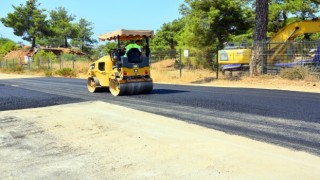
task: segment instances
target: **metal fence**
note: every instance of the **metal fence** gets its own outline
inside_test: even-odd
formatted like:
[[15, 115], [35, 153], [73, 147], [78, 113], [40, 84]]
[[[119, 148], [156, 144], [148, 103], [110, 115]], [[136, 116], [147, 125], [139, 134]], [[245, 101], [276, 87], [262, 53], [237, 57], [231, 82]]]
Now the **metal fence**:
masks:
[[58, 56], [53, 58], [45, 57], [39, 57], [33, 58], [29, 57], [21, 58], [16, 58], [8, 59], [0, 58], [0, 68], [4, 69], [17, 70], [27, 70], [31, 71], [46, 70], [59, 70], [65, 68], [76, 69], [81, 70], [79, 69], [87, 68], [90, 63], [90, 60], [84, 59], [83, 57], [75, 55], [76, 56], [69, 57], [67, 58], [62, 56]]
[[[216, 54], [217, 51], [206, 51], [202, 50], [190, 49], [184, 48], [186, 49], [180, 48], [182, 49], [172, 50], [152, 51], [150, 60], [151, 64], [151, 69], [158, 70], [164, 71], [166, 75], [175, 78], [179, 78], [183, 81], [187, 81], [188, 78], [194, 79], [199, 78], [204, 80], [198, 80], [200, 81], [209, 82], [215, 80], [213, 79], [218, 79], [219, 70], [218, 70]], [[163, 60], [171, 63], [168, 67], [165, 61], [163, 64]]]
[[315, 69], [320, 69], [320, 41], [311, 41], [289, 42], [290, 41], [283, 43], [276, 43], [262, 42], [261, 47], [261, 52], [258, 52], [261, 56], [262, 67], [263, 73], [275, 73], [275, 74], [279, 73], [281, 69], [286, 68], [297, 67], [307, 67]]
[[[320, 68], [320, 41], [290, 41], [283, 43], [272, 43], [265, 41], [263, 42], [259, 42], [261, 47], [258, 53], [260, 64], [260, 72], [263, 74], [275, 75], [279, 75], [283, 68], [302, 67], [308, 67], [310, 74], [315, 74], [319, 76]], [[212, 77], [218, 78], [218, 72], [221, 68], [217, 61], [217, 56], [218, 48], [216, 51], [208, 52], [206, 53], [212, 55], [209, 57], [207, 56], [195, 51], [186, 49], [180, 49], [176, 51], [165, 52], [167, 51], [161, 51], [157, 57], [153, 62], [156, 62], [160, 60], [165, 59], [169, 57], [174, 58], [177, 62], [176, 68], [180, 68], [180, 72], [186, 69], [197, 69], [199, 64], [205, 66], [201, 66], [213, 71]], [[241, 44], [241, 48], [248, 49], [252, 49], [252, 45], [248, 44]], [[248, 56], [247, 62], [246, 66], [249, 67], [250, 57], [252, 56]], [[248, 71], [250, 68], [243, 68], [240, 70]]]
[[175, 59], [179, 58], [179, 53], [175, 50], [157, 50], [159, 51], [155, 51], [151, 53], [151, 62], [156, 62], [166, 59]]
[[[261, 70], [262, 74], [280, 74], [281, 69], [298, 66], [299, 67], [305, 67], [305, 66], [313, 68], [319, 71], [320, 69], [320, 41], [302, 41], [300, 42], [272, 43], [268, 42], [260, 42], [261, 49], [258, 53], [260, 58], [259, 59], [261, 63]], [[212, 70], [212, 77], [218, 78], [218, 72], [220, 68], [217, 62], [217, 53], [219, 49], [211, 51], [188, 49], [180, 49], [176, 50], [169, 50], [155, 51], [151, 52], [151, 65], [160, 61], [168, 59], [172, 59], [175, 63], [174, 68], [178, 71], [180, 71], [180, 77], [182, 71], [200, 68], [206, 68]], [[75, 55], [70, 57], [58, 56], [56, 58], [42, 57], [35, 57], [35, 59], [5, 59], [0, 56], [0, 68], [17, 70], [22, 69], [31, 71], [44, 70], [53, 70], [51, 71], [67, 68], [76, 69], [81, 71], [85, 71], [91, 62], [88, 58], [84, 58], [80, 56]], [[245, 47], [250, 49], [252, 47]]]

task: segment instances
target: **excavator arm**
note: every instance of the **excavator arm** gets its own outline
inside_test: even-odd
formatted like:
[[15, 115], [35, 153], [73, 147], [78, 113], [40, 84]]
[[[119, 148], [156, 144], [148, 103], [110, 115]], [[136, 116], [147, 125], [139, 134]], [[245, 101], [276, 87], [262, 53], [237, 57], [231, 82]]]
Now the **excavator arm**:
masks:
[[270, 43], [281, 42], [285, 42], [289, 40], [292, 40], [301, 35], [308, 33], [313, 33], [320, 32], [320, 19], [315, 19], [317, 20], [305, 20], [297, 22], [292, 23], [286, 26], [280, 30], [271, 38]]
[[270, 58], [268, 58], [268, 63], [273, 63], [278, 60], [283, 58], [280, 57], [279, 59], [279, 55], [283, 55], [286, 50], [287, 50], [287, 45], [283, 42], [291, 41], [295, 39], [297, 37], [304, 34], [309, 33], [315, 33], [320, 32], [320, 19], [315, 19], [317, 20], [305, 20], [297, 22], [292, 23], [286, 26], [277, 32], [270, 40], [270, 51], [274, 51], [274, 52]]
[[[314, 20], [305, 20], [292, 23], [286, 26], [273, 35], [269, 42], [267, 62], [269, 64], [273, 64], [278, 63], [286, 59], [285, 55], [289, 45], [284, 42], [293, 40], [299, 36], [308, 33], [315, 33], [320, 32], [320, 19], [316, 19]], [[251, 53], [251, 49], [241, 49], [237, 48], [235, 49], [224, 49], [219, 51], [218, 56], [219, 64], [221, 64], [223, 70], [229, 70], [231, 71], [237, 69], [241, 69], [249, 64]]]

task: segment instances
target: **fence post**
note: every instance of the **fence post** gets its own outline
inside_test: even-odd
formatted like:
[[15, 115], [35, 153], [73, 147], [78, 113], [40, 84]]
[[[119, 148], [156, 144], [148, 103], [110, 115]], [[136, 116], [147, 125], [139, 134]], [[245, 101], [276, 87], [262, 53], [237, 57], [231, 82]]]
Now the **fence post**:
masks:
[[31, 59], [28, 55], [28, 62], [27, 60], [28, 64], [28, 68], [30, 72], [31, 69]]
[[216, 79], [218, 79], [219, 66], [218, 61], [219, 45], [217, 45], [216, 48]]
[[180, 75], [180, 79], [182, 76], [182, 50], [180, 47], [180, 55], [179, 53], [180, 59], [179, 65]]
[[60, 54], [59, 58], [60, 64], [60, 71], [62, 68], [62, 59]]
[[48, 65], [47, 69], [50, 70], [50, 57], [48, 57], [47, 61], [47, 65]]
[[302, 49], [301, 62], [301, 70], [303, 67], [303, 62], [305, 54], [304, 55], [305, 42], [307, 41], [302, 41]]
[[72, 59], [72, 63], [73, 69], [74, 71], [75, 58], [73, 54]]
[[261, 59], [262, 57], [261, 67], [260, 74], [262, 74], [263, 76], [264, 72], [265, 65], [264, 52], [264, 42], [266, 41], [262, 40], [261, 43]]
[[36, 59], [38, 59], [38, 71], [40, 68], [40, 56]]

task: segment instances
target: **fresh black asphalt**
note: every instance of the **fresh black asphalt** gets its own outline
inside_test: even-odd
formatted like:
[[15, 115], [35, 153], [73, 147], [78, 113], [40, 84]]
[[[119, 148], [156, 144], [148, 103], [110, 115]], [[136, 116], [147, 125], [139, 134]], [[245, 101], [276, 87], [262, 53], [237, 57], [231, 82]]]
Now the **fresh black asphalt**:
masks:
[[[0, 111], [18, 109], [50, 106], [54, 105], [98, 100], [144, 111], [154, 113], [225, 132], [231, 134], [240, 135], [261, 141], [275, 144], [320, 155], [320, 94], [277, 90], [256, 89], [244, 88], [232, 88], [208, 87], [195, 85], [191, 86], [180, 85], [154, 84], [154, 89], [151, 94], [147, 94], [117, 97], [113, 97], [109, 92], [89, 93], [86, 88], [86, 80], [82, 79], [60, 78], [46, 77], [44, 78], [33, 78], [0, 80]], [[126, 115], [130, 121], [130, 115]]]
[[23, 89], [19, 87], [0, 85], [0, 111], [9, 110], [32, 108], [43, 107], [68, 103], [81, 102], [81, 99], [77, 98], [72, 98], [53, 94], [45, 93], [37, 91], [25, 89]]

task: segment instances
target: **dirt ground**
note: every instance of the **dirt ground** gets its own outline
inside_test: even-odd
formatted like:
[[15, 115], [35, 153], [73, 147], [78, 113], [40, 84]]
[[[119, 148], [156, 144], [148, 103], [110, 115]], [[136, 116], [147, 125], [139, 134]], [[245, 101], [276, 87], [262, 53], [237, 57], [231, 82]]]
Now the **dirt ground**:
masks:
[[[246, 138], [232, 135], [164, 117], [102, 102], [101, 101], [88, 102], [31, 109], [4, 111], [0, 112], [0, 179], [320, 179], [320, 157], [310, 154], [256, 141]], [[25, 75], [12, 75], [0, 74], [0, 78], [20, 78]]]

